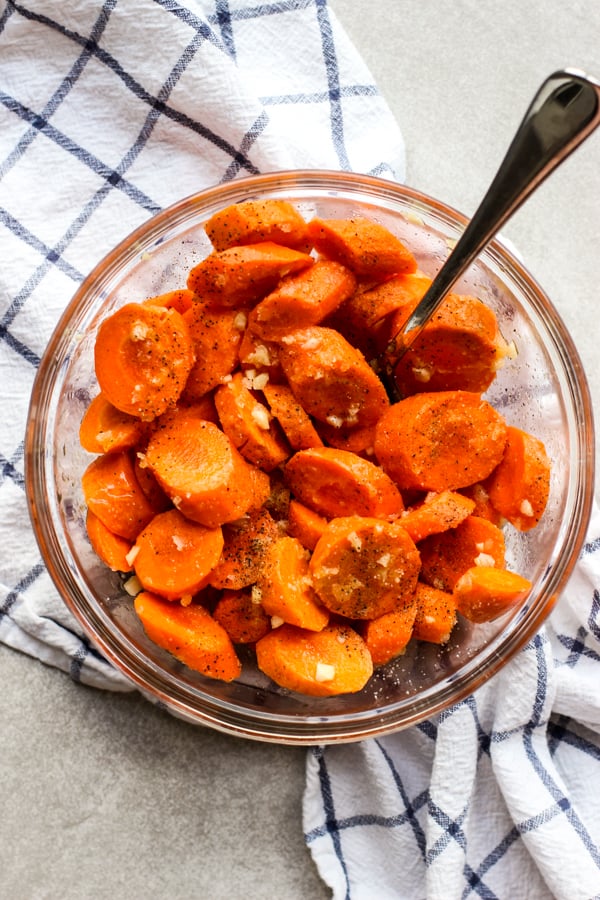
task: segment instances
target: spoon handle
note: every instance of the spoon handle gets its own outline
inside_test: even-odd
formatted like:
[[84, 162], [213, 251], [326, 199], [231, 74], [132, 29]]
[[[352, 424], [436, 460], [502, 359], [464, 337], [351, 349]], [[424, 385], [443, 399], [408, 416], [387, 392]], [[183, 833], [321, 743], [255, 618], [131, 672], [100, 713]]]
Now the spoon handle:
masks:
[[532, 101], [486, 194], [453, 250], [403, 328], [403, 333], [395, 337], [396, 362], [413, 342], [456, 281], [503, 225], [533, 191], [600, 123], [600, 82], [577, 70], [565, 69], [554, 73], [545, 80]]

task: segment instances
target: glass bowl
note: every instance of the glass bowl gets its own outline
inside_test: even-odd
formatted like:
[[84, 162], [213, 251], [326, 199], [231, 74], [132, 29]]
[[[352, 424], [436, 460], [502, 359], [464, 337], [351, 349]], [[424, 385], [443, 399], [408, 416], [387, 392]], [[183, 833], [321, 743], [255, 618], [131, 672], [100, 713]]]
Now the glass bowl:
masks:
[[79, 288], [60, 320], [44, 354], [33, 390], [26, 439], [26, 484], [32, 524], [50, 574], [60, 594], [94, 644], [148, 697], [188, 721], [247, 738], [297, 745], [351, 741], [395, 731], [422, 721], [472, 692], [508, 662], [545, 621], [565, 585], [581, 548], [590, 514], [593, 490], [594, 442], [590, 394], [576, 348], [552, 303], [518, 260], [499, 242], [494, 240], [455, 290], [477, 295], [495, 311], [506, 341], [514, 341], [519, 354], [502, 368], [486, 396], [511, 423], [542, 438], [553, 462], [550, 498], [541, 523], [527, 534], [507, 529], [507, 564], [534, 583], [528, 599], [522, 606], [493, 623], [475, 626], [461, 620], [444, 648], [411, 641], [404, 655], [376, 672], [361, 693], [330, 698], [304, 697], [277, 687], [258, 671], [250, 653], [244, 658], [241, 678], [231, 684], [212, 680], [186, 668], [147, 639], [119, 575], [108, 570], [93, 553], [86, 536], [81, 474], [91, 458], [79, 445], [78, 432], [82, 415], [97, 388], [93, 364], [94, 339], [100, 320], [126, 302], [141, 300], [185, 285], [187, 271], [211, 250], [202, 224], [221, 207], [243, 200], [264, 197], [290, 199], [307, 218], [365, 215], [384, 223], [412, 249], [422, 270], [431, 275], [437, 270], [467, 222], [464, 217], [444, 204], [401, 185], [367, 176], [325, 171], [276, 172], [237, 180], [184, 199], [138, 228], [101, 261]]

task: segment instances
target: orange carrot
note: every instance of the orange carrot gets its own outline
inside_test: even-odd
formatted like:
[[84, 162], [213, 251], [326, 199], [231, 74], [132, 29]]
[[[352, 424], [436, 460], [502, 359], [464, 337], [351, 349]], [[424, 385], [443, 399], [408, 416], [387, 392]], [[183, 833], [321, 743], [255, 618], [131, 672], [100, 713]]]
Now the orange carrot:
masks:
[[453, 628], [456, 622], [456, 602], [453, 594], [440, 590], [418, 581], [416, 593], [416, 600], [417, 608], [412, 635], [414, 639], [442, 645], [448, 642]]
[[94, 513], [88, 510], [86, 517], [86, 529], [92, 548], [98, 556], [112, 571], [125, 572], [130, 572], [132, 567], [127, 558], [133, 544], [129, 540], [112, 533]]
[[127, 450], [96, 457], [87, 467], [82, 477], [83, 494], [88, 510], [92, 511], [110, 531], [129, 541], [134, 541], [139, 533], [154, 517], [155, 511], [143, 492], [136, 477], [132, 457]]
[[269, 476], [247, 463], [219, 427], [194, 415], [192, 410], [181, 408], [162, 427], [155, 430], [146, 449], [145, 461], [175, 505], [185, 516], [208, 527], [214, 527], [237, 519], [248, 511], [262, 505], [270, 493]]
[[147, 424], [136, 417], [120, 411], [109, 402], [101, 392], [92, 399], [83, 416], [80, 426], [79, 437], [82, 446], [87, 452], [99, 454], [114, 451], [130, 449], [137, 446], [145, 439], [148, 429]]
[[456, 582], [467, 569], [477, 565], [495, 566], [502, 569], [505, 564], [505, 543], [503, 531], [488, 520], [471, 515], [456, 527], [439, 534], [433, 535], [420, 542], [419, 549], [421, 560], [421, 579], [426, 583], [441, 590], [451, 592]]
[[182, 315], [191, 308], [197, 298], [193, 292], [187, 289], [176, 289], [157, 296], [154, 296], [143, 302], [156, 306], [162, 306], [168, 308], [173, 308]]
[[470, 621], [478, 623], [492, 621], [512, 609], [526, 598], [532, 587], [531, 582], [519, 575], [508, 570], [485, 566], [476, 566], [467, 570], [455, 584], [454, 595], [458, 611]]
[[205, 226], [206, 233], [216, 250], [221, 251], [234, 246], [270, 241], [299, 250], [307, 250], [309, 245], [307, 225], [303, 217], [289, 201], [277, 199], [245, 201], [231, 205], [213, 215], [207, 222]]
[[319, 540], [312, 555], [309, 568], [315, 590], [322, 603], [333, 612], [351, 619], [371, 619], [407, 604], [413, 599], [420, 567], [419, 553], [405, 530], [400, 525], [369, 517], [349, 516], [332, 519]]
[[462, 391], [442, 391], [412, 395], [395, 404], [381, 417], [376, 426], [374, 450], [376, 457], [384, 470], [393, 478], [401, 489], [409, 488], [431, 491], [455, 490], [487, 477], [502, 458], [506, 441], [507, 427], [503, 418], [490, 404], [475, 393]]
[[288, 458], [291, 451], [277, 422], [273, 420], [267, 408], [257, 400], [245, 384], [244, 374], [236, 372], [228, 382], [217, 389], [215, 393], [215, 404], [223, 430], [244, 458], [266, 471], [270, 471]]
[[213, 617], [225, 630], [234, 644], [253, 644], [269, 632], [271, 628], [269, 617], [260, 603], [254, 600], [251, 590], [224, 590], [218, 600], [213, 612]]
[[136, 478], [141, 489], [149, 502], [155, 513], [163, 512], [172, 507], [172, 502], [160, 485], [152, 472], [147, 466], [144, 453], [140, 451], [134, 458], [134, 469]]
[[282, 384], [273, 384], [267, 381], [262, 389], [271, 413], [278, 421], [292, 449], [299, 450], [322, 446], [322, 441], [309, 416], [296, 399], [289, 386]]
[[475, 503], [472, 513], [477, 516], [488, 519], [496, 525], [501, 525], [503, 521], [503, 517], [493, 506], [490, 499], [488, 491], [484, 483], [476, 482], [460, 489], [460, 493], [469, 498]]
[[356, 277], [344, 266], [331, 260], [319, 260], [311, 267], [282, 279], [276, 288], [259, 302], [252, 311], [249, 318], [249, 325], [258, 336], [266, 340], [277, 340], [285, 336], [289, 331], [318, 324], [344, 301], [352, 295], [356, 288]]
[[379, 466], [350, 452], [327, 447], [322, 447], [299, 451], [289, 460], [285, 468], [285, 477], [293, 495], [308, 507], [327, 517], [355, 515], [382, 518], [398, 515], [404, 509], [401, 494], [394, 483]]
[[286, 380], [279, 362], [280, 349], [278, 344], [263, 340], [253, 333], [250, 327], [247, 327], [243, 335], [238, 352], [239, 362], [243, 369], [260, 374], [268, 374], [270, 383], [279, 383]]
[[176, 402], [182, 391], [194, 361], [194, 353], [188, 327], [183, 318], [175, 309], [144, 304], [128, 303], [100, 323], [95, 344], [95, 371], [102, 392], [110, 403], [123, 412], [136, 416], [145, 421], [150, 421]]
[[209, 391], [221, 383], [223, 379], [234, 371], [238, 362], [238, 352], [247, 320], [246, 314], [233, 309], [211, 309], [198, 300], [184, 316], [193, 344], [196, 361], [189, 374], [182, 397], [187, 401], [200, 399]]
[[360, 278], [366, 278], [376, 281], [404, 272], [414, 272], [416, 268], [416, 261], [412, 253], [384, 226], [368, 218], [360, 217], [345, 219], [324, 219], [316, 217], [308, 223], [308, 233], [316, 250], [325, 257], [339, 261], [350, 269]]
[[261, 575], [257, 582], [261, 604], [269, 616], [276, 617], [289, 624], [313, 631], [321, 631], [329, 622], [329, 613], [319, 601], [310, 583], [307, 551], [295, 537], [283, 536], [271, 544], [267, 549]]
[[411, 638], [417, 610], [417, 604], [415, 600], [404, 607], [389, 612], [368, 621], [364, 625], [362, 634], [375, 666], [384, 665], [404, 652]]
[[222, 589], [226, 588], [238, 590], [253, 584], [259, 576], [263, 567], [268, 548], [279, 536], [277, 525], [267, 510], [261, 508], [248, 513], [236, 522], [223, 526], [224, 547], [218, 563], [210, 574], [209, 582], [213, 587]]
[[230, 306], [241, 307], [253, 304], [273, 289], [282, 277], [312, 265], [315, 261], [311, 255], [268, 241], [244, 246], [237, 246], [212, 253], [190, 271], [187, 281], [188, 288], [197, 294], [203, 302], [218, 306]]
[[455, 527], [475, 510], [475, 502], [459, 493], [451, 491], [443, 491], [439, 493], [428, 494], [423, 502], [405, 512], [399, 521], [416, 544], [429, 535], [442, 532]]
[[169, 600], [188, 598], [197, 593], [208, 584], [211, 572], [218, 562], [223, 546], [223, 535], [220, 527], [209, 528], [187, 519], [176, 508], [156, 515], [138, 536], [131, 554], [136, 575], [144, 588]]
[[360, 691], [372, 675], [373, 666], [370, 654], [362, 638], [349, 626], [329, 625], [319, 632], [313, 632], [285, 624], [270, 632], [256, 643], [257, 664], [260, 670], [283, 688], [311, 696], [331, 696]]
[[193, 603], [185, 606], [168, 602], [147, 591], [138, 593], [134, 601], [134, 608], [150, 640], [171, 654], [191, 669], [198, 671], [208, 677], [230, 682], [241, 675], [241, 665], [230, 638], [225, 630], [202, 605]]
[[502, 460], [484, 484], [493, 507], [518, 530], [526, 532], [537, 525], [545, 509], [549, 497], [551, 465], [543, 442], [521, 430], [509, 425], [507, 442]]
[[356, 427], [337, 427], [321, 421], [318, 425], [318, 432], [324, 443], [334, 448], [351, 452], [362, 456], [367, 459], [374, 456], [375, 425]]
[[287, 531], [289, 535], [298, 539], [303, 546], [309, 550], [313, 550], [324, 531], [327, 525], [327, 519], [321, 516], [313, 510], [295, 499], [291, 499], [289, 503], [287, 525]]
[[382, 384], [361, 353], [353, 347], [336, 331], [320, 326], [313, 326], [291, 332], [281, 343], [280, 361], [292, 391], [307, 413], [318, 420], [337, 427], [359, 427], [373, 425], [390, 405]]

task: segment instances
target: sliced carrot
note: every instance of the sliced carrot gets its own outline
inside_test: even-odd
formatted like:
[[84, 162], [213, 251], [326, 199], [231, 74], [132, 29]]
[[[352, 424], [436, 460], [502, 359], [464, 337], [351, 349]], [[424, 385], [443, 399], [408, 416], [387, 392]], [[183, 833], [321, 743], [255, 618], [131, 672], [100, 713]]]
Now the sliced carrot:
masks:
[[390, 405], [384, 387], [359, 350], [353, 347], [337, 331], [321, 326], [313, 326], [291, 332], [281, 343], [280, 362], [293, 393], [307, 412], [318, 420], [337, 427], [360, 427], [374, 424]]
[[223, 535], [220, 527], [208, 528], [186, 518], [176, 508], [156, 515], [137, 537], [132, 555], [135, 572], [144, 589], [170, 600], [186, 598], [198, 593], [208, 583], [211, 572], [218, 562], [223, 546]]
[[262, 508], [248, 513], [236, 522], [223, 526], [224, 546], [220, 559], [210, 575], [209, 582], [214, 588], [239, 590], [253, 584], [261, 573], [268, 548], [279, 536], [278, 527], [268, 511]]
[[439, 391], [412, 395], [393, 405], [377, 422], [375, 437], [375, 454], [382, 467], [401, 488], [416, 489], [431, 491], [455, 490], [487, 477], [501, 460], [506, 442], [507, 427], [502, 415], [476, 393], [463, 391]]
[[96, 515], [110, 531], [132, 542], [136, 539], [137, 535], [154, 517], [155, 511], [142, 490], [136, 477], [133, 459], [129, 450], [97, 456], [88, 466], [82, 476], [83, 495], [88, 509]]
[[340, 625], [329, 625], [319, 632], [313, 632], [285, 624], [271, 631], [256, 644], [257, 662], [259, 669], [279, 685], [289, 690], [312, 696], [332, 696], [360, 691], [367, 683], [373, 672], [372, 660], [365, 643], [355, 630], [348, 626]]
[[217, 389], [215, 393], [215, 404], [223, 430], [244, 458], [266, 471], [270, 471], [288, 458], [291, 451], [277, 422], [273, 420], [265, 405], [258, 401], [245, 384], [244, 374], [236, 372], [228, 382]]
[[241, 665], [230, 638], [225, 630], [202, 605], [193, 603], [186, 606], [169, 602], [147, 591], [142, 591], [134, 599], [134, 608], [150, 640], [167, 651], [189, 668], [212, 678], [230, 682], [241, 675]]
[[362, 634], [375, 666], [384, 665], [404, 652], [411, 638], [417, 610], [417, 603], [415, 599], [411, 603], [399, 609], [391, 611], [366, 622], [363, 629]]
[[130, 572], [132, 567], [127, 558], [132, 546], [132, 542], [111, 532], [94, 513], [88, 510], [86, 517], [86, 530], [92, 547], [98, 556], [112, 571], [125, 572]]
[[520, 531], [527, 531], [537, 525], [546, 507], [550, 488], [551, 464], [544, 445], [542, 441], [520, 429], [509, 425], [507, 442], [502, 460], [484, 484], [492, 505], [501, 515]]
[[231, 374], [238, 364], [238, 351], [247, 321], [246, 313], [232, 309], [212, 309], [203, 303], [197, 301], [184, 316], [192, 339], [196, 361], [189, 374], [182, 397], [186, 401], [201, 399], [208, 391], [221, 383], [225, 377]]
[[467, 570], [456, 583], [454, 589], [454, 597], [458, 611], [472, 622], [480, 623], [494, 620], [516, 606], [528, 596], [532, 586], [531, 582], [519, 575], [508, 570], [485, 566], [476, 566]]
[[197, 298], [193, 292], [187, 289], [177, 289], [152, 297], [143, 302], [156, 306], [163, 306], [169, 308], [173, 308], [182, 315], [191, 308]]
[[472, 513], [477, 516], [488, 519], [496, 525], [501, 525], [503, 521], [503, 517], [492, 505], [486, 485], [480, 482], [476, 482], [473, 484], [460, 489], [460, 493], [474, 501], [475, 505]]
[[323, 443], [310, 417], [297, 400], [288, 385], [282, 384], [273, 384], [269, 381], [265, 383], [262, 389], [271, 413], [278, 421], [292, 449], [298, 450], [321, 446]]
[[134, 462], [134, 469], [136, 478], [141, 489], [148, 500], [155, 513], [162, 512], [172, 507], [172, 501], [161, 487], [153, 473], [148, 467], [145, 460], [145, 455], [142, 451], [135, 455]]
[[412, 253], [384, 226], [370, 219], [362, 217], [355, 217], [347, 219], [323, 219], [316, 216], [308, 224], [309, 236], [316, 250], [325, 257], [336, 260], [347, 266], [360, 278], [379, 280], [403, 272], [412, 272], [416, 270], [416, 261]]
[[420, 567], [419, 553], [407, 533], [400, 525], [373, 518], [354, 515], [332, 519], [315, 547], [310, 562], [310, 572], [315, 590], [322, 603], [333, 612], [351, 619], [371, 619], [407, 604], [413, 599]]
[[261, 242], [250, 245], [233, 247], [212, 253], [190, 271], [187, 281], [187, 287], [199, 296], [203, 302], [219, 306], [229, 306], [242, 307], [255, 303], [273, 289], [282, 277], [312, 265], [315, 261], [311, 255], [271, 242]]
[[[503, 357], [501, 350], [501, 338], [496, 317], [490, 308], [475, 297], [449, 294], [407, 352], [394, 369], [394, 377], [401, 395], [406, 396], [426, 390], [431, 391], [463, 390], [479, 393], [486, 391], [494, 379]], [[401, 323], [394, 322], [393, 328]]]
[[318, 324], [354, 293], [357, 285], [356, 278], [348, 268], [332, 260], [320, 260], [309, 268], [283, 278], [275, 289], [260, 301], [251, 312], [249, 322], [251, 329], [260, 337], [266, 340], [278, 340], [292, 330]]
[[313, 631], [321, 631], [329, 622], [329, 613], [320, 602], [312, 587], [309, 576], [308, 553], [296, 537], [284, 536], [271, 544], [267, 549], [261, 575], [257, 582], [261, 604], [269, 616], [278, 618], [289, 624]]
[[245, 370], [254, 371], [260, 374], [268, 374], [270, 383], [279, 383], [286, 380], [279, 361], [280, 348], [277, 343], [265, 341], [252, 332], [251, 328], [247, 327], [243, 335], [239, 348], [238, 355], [240, 364]]
[[418, 581], [416, 593], [417, 612], [414, 622], [413, 635], [414, 639], [442, 645], [448, 642], [453, 628], [456, 622], [456, 602], [453, 594], [440, 590]]
[[217, 602], [213, 612], [213, 617], [225, 630], [234, 644], [251, 644], [257, 641], [271, 630], [270, 619], [259, 601], [254, 601], [252, 590], [227, 590], [223, 591]]
[[148, 426], [138, 418], [118, 410], [101, 393], [92, 399], [82, 418], [79, 433], [79, 439], [82, 447], [88, 452], [98, 454], [129, 449], [138, 446], [146, 437], [148, 430]]
[[395, 484], [379, 466], [350, 452], [327, 447], [322, 447], [299, 451], [289, 460], [285, 468], [285, 477], [293, 495], [308, 507], [327, 517], [355, 515], [382, 518], [398, 515], [404, 508], [401, 494]]
[[327, 525], [327, 519], [297, 500], [292, 498], [289, 504], [287, 522], [287, 531], [289, 535], [298, 539], [303, 546], [309, 550], [313, 550]]
[[476, 502], [457, 492], [447, 490], [437, 493], [428, 494], [423, 502], [405, 512], [399, 521], [416, 543], [422, 540], [429, 535], [439, 533], [455, 527], [468, 516], [474, 512]]
[[219, 427], [194, 415], [194, 411], [180, 408], [165, 422], [164, 426], [155, 430], [146, 449], [145, 461], [174, 504], [185, 516], [208, 527], [212, 527], [236, 520], [248, 511], [261, 505], [271, 492], [268, 476], [246, 462]]
[[421, 560], [421, 579], [426, 583], [441, 590], [452, 591], [456, 582], [467, 569], [477, 565], [495, 566], [503, 569], [505, 565], [505, 543], [503, 531], [487, 519], [471, 515], [456, 527], [439, 534], [433, 535], [420, 542], [419, 549]]
[[306, 250], [309, 244], [307, 224], [302, 216], [289, 201], [277, 199], [245, 201], [231, 205], [213, 215], [207, 222], [205, 226], [206, 233], [216, 250], [220, 251], [234, 246], [269, 241], [300, 250]]
[[169, 410], [156, 420], [154, 425], [162, 425], [172, 413], [177, 413], [178, 408], [183, 408], [192, 413], [197, 417], [215, 424], [219, 425], [219, 419], [214, 400], [214, 391], [210, 391], [197, 398], [191, 398], [186, 395], [185, 389], [177, 404], [173, 409]]
[[334, 448], [348, 451], [367, 458], [374, 457], [375, 425], [356, 427], [337, 427], [321, 421], [318, 425], [318, 432], [325, 444]]
[[98, 330], [95, 345], [95, 371], [101, 391], [110, 403], [123, 412], [136, 416], [145, 421], [150, 421], [176, 402], [182, 392], [194, 362], [194, 353], [189, 329], [183, 318], [175, 309], [144, 304], [128, 303], [102, 321]]

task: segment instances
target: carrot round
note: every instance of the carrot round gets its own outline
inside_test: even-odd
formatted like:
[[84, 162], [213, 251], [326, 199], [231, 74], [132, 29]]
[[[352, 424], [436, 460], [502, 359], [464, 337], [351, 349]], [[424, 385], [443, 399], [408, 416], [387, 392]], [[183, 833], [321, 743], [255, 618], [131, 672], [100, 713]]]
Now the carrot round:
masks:
[[337, 427], [367, 426], [375, 423], [389, 406], [388, 398], [382, 384], [361, 353], [351, 345], [335, 330], [321, 326], [314, 326], [294, 331], [281, 340], [280, 362], [293, 393], [307, 412], [318, 420]]
[[300, 250], [306, 250], [309, 243], [306, 221], [290, 202], [282, 199], [266, 199], [245, 201], [231, 205], [213, 215], [205, 224], [205, 230], [215, 249], [219, 251], [238, 245], [269, 241]]
[[416, 593], [416, 603], [417, 607], [412, 635], [414, 639], [442, 645], [448, 642], [453, 628], [456, 622], [456, 602], [453, 594], [440, 590], [418, 581]]
[[156, 644], [190, 668], [212, 678], [230, 682], [241, 675], [241, 665], [230, 638], [225, 630], [202, 605], [194, 603], [186, 606], [166, 601], [148, 591], [142, 591], [135, 598], [134, 607], [148, 637]]
[[327, 447], [318, 447], [297, 452], [288, 462], [285, 468], [285, 478], [294, 496], [307, 506], [327, 518], [352, 515], [378, 517], [382, 518], [399, 514], [404, 508], [401, 494], [392, 480], [379, 466], [351, 452]]
[[268, 548], [279, 536], [277, 525], [268, 511], [262, 508], [250, 512], [233, 523], [223, 526], [224, 547], [219, 560], [210, 575], [209, 582], [214, 588], [239, 590], [253, 584], [259, 576], [263, 568]]
[[381, 417], [376, 426], [374, 447], [376, 457], [383, 468], [401, 489], [416, 489], [432, 491], [454, 490], [486, 478], [501, 460], [506, 442], [507, 427], [502, 415], [476, 393], [463, 391], [442, 391], [412, 395], [395, 404]]
[[288, 507], [287, 530], [288, 534], [298, 539], [303, 546], [309, 550], [313, 550], [324, 531], [327, 525], [327, 519], [305, 505], [295, 499], [291, 499]]
[[253, 644], [269, 632], [271, 628], [270, 619], [260, 603], [253, 599], [253, 592], [249, 590], [233, 590], [227, 589], [222, 592], [213, 611], [213, 617], [225, 630], [234, 644]]
[[537, 525], [546, 507], [550, 488], [551, 465], [543, 442], [532, 435], [509, 425], [507, 442], [502, 460], [485, 483], [491, 504], [501, 515], [520, 531], [527, 531]]
[[183, 318], [175, 309], [147, 304], [128, 303], [100, 323], [95, 344], [95, 370], [102, 394], [118, 409], [146, 421], [152, 420], [176, 402], [184, 387], [194, 361], [194, 352], [188, 327]]
[[94, 513], [88, 510], [86, 517], [86, 530], [92, 547], [98, 556], [112, 571], [125, 572], [130, 572], [132, 567], [127, 558], [132, 546], [132, 542], [111, 532]]
[[89, 452], [99, 454], [129, 449], [137, 446], [146, 438], [148, 426], [138, 418], [123, 412], [114, 407], [101, 392], [92, 399], [82, 418], [79, 433], [79, 439], [82, 447]]
[[393, 610], [366, 622], [362, 630], [362, 634], [375, 666], [384, 665], [404, 652], [412, 636], [417, 609], [416, 600], [400, 609]]
[[269, 546], [266, 552], [262, 572], [257, 584], [260, 594], [260, 601], [267, 614], [272, 617], [277, 617], [289, 624], [313, 631], [321, 631], [329, 622], [329, 612], [322, 606], [310, 583], [308, 557], [307, 551], [295, 537], [283, 536]]
[[256, 643], [257, 664], [260, 670], [282, 687], [307, 695], [319, 697], [358, 692], [365, 686], [373, 671], [372, 659], [364, 641], [352, 627], [341, 625], [329, 625], [319, 632], [313, 632], [285, 624], [270, 632]]
[[419, 553], [407, 533], [400, 525], [369, 517], [350, 516], [331, 519], [311, 556], [310, 569], [313, 585], [321, 602], [330, 610], [351, 619], [371, 619], [404, 605], [413, 599], [420, 567]]
[[176, 508], [156, 515], [137, 537], [132, 554], [134, 570], [143, 588], [170, 600], [193, 596], [207, 584], [212, 570], [218, 562], [223, 546], [223, 535], [220, 527], [209, 528], [187, 519]]
[[321, 446], [323, 443], [309, 416], [295, 397], [288, 385], [267, 382], [262, 389], [270, 409], [271, 414], [277, 419], [292, 449], [298, 450]]
[[145, 303], [156, 306], [163, 306], [169, 308], [173, 308], [182, 315], [191, 308], [197, 298], [193, 292], [187, 289], [176, 289], [163, 294], [154, 296], [144, 301]]
[[350, 269], [360, 278], [379, 280], [403, 272], [412, 272], [416, 270], [416, 261], [413, 255], [389, 229], [379, 223], [367, 218], [359, 216], [345, 219], [331, 219], [313, 218], [308, 224], [308, 234], [316, 250], [325, 257], [339, 261]]
[[475, 510], [475, 501], [457, 492], [451, 491], [444, 491], [426, 496], [424, 501], [418, 505], [406, 511], [400, 519], [400, 523], [416, 543], [422, 540], [429, 535], [442, 532], [455, 527]]
[[472, 622], [480, 623], [494, 620], [511, 609], [525, 599], [532, 587], [531, 582], [516, 573], [507, 570], [484, 566], [476, 566], [467, 570], [455, 584], [453, 595], [459, 612]]
[[83, 495], [88, 509], [92, 511], [111, 532], [133, 542], [139, 533], [155, 515], [155, 510], [143, 492], [136, 477], [132, 456], [127, 450], [99, 456], [91, 462], [84, 472], [82, 478]]
[[426, 538], [418, 544], [421, 560], [421, 579], [426, 583], [441, 590], [452, 591], [456, 582], [467, 569], [477, 565], [494, 566], [502, 569], [505, 564], [505, 541], [503, 531], [487, 519], [471, 515], [454, 528]]
[[200, 399], [209, 391], [221, 383], [224, 378], [234, 371], [238, 362], [238, 352], [246, 322], [246, 316], [236, 310], [228, 309], [212, 309], [200, 302], [196, 302], [184, 315], [184, 319], [189, 329], [194, 348], [195, 362], [188, 376], [182, 397], [187, 401]]

